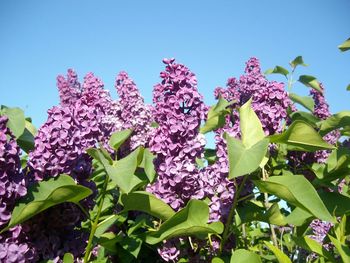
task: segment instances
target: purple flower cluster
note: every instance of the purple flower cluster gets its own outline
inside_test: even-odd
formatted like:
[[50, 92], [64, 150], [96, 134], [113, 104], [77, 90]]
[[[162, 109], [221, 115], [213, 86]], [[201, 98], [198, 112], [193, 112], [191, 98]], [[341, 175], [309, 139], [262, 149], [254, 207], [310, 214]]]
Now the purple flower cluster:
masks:
[[[268, 81], [261, 71], [259, 60], [253, 57], [246, 62], [245, 75], [242, 75], [238, 81], [235, 77], [228, 80], [226, 89], [218, 88], [214, 91], [217, 98], [221, 96], [229, 101], [237, 101], [233, 106], [241, 106], [251, 98], [252, 98], [252, 107], [259, 118], [261, 122], [266, 135], [271, 135], [282, 131], [282, 123], [286, 120], [288, 107], [292, 105], [287, 93], [284, 89], [284, 84], [276, 81]], [[236, 137], [239, 133], [239, 121], [235, 115], [236, 119], [231, 130], [231, 135]]]
[[[79, 84], [76, 73], [72, 70], [68, 70], [67, 78], [58, 75], [57, 84], [60, 96], [60, 105], [54, 107], [48, 111], [48, 119], [39, 130], [35, 140], [35, 148], [29, 155], [29, 168], [32, 180], [38, 181], [65, 173], [71, 175], [78, 183], [95, 188], [87, 179], [91, 173], [91, 159], [86, 153], [86, 149], [96, 146], [99, 142], [108, 148], [108, 141], [112, 132], [128, 128], [134, 129], [130, 146], [126, 151], [146, 144], [149, 136], [151, 119], [150, 111], [145, 104], [132, 80], [123, 72], [118, 75], [116, 87], [120, 98], [117, 102], [112, 99], [108, 91], [104, 90], [102, 81], [96, 77], [93, 73], [89, 73], [85, 76], [83, 84]], [[83, 253], [87, 236], [83, 233], [77, 231], [84, 216], [77, 206], [70, 204], [64, 204], [52, 208], [24, 225], [34, 247], [40, 259], [52, 259], [59, 260], [65, 252], [69, 251], [77, 257]]]
[[196, 157], [201, 158], [205, 141], [204, 136], [199, 134], [198, 129], [205, 116], [206, 108], [202, 100], [202, 96], [198, 93], [196, 85], [197, 83], [195, 76], [188, 68], [181, 64], [177, 64], [173, 59], [164, 59], [163, 61], [166, 65], [166, 70], [160, 73], [162, 82], [154, 87], [153, 96], [154, 107], [152, 112], [155, 120], [160, 126], [155, 130], [150, 142], [150, 148], [157, 156], [155, 163], [156, 169], [158, 176], [157, 180], [153, 185], [149, 186], [148, 190], [164, 200], [176, 210], [180, 209], [192, 198], [202, 199], [204, 194], [198, 169], [195, 165]]
[[[120, 72], [117, 77], [115, 85], [119, 98], [118, 102], [120, 110], [119, 119], [120, 117], [119, 123], [123, 122], [122, 123], [122, 127], [117, 127], [120, 129], [132, 129], [133, 133], [130, 139], [130, 145], [131, 151], [139, 146], [147, 146], [151, 136], [152, 132], [151, 124], [152, 120], [151, 108], [147, 105], [145, 105], [144, 100], [136, 86], [134, 82], [128, 75], [126, 72]], [[115, 122], [118, 123], [118, 120]]]
[[[27, 193], [26, 185], [21, 168], [20, 159], [20, 150], [16, 142], [14, 137], [10, 131], [6, 126], [7, 121], [8, 121], [6, 117], [0, 117], [0, 229], [5, 228], [11, 217], [11, 212], [13, 209], [16, 201]], [[34, 252], [30, 247], [27, 241], [26, 235], [23, 232], [21, 226], [16, 226], [0, 235], [0, 262], [17, 262], [21, 263], [26, 262], [34, 262], [35, 257]]]

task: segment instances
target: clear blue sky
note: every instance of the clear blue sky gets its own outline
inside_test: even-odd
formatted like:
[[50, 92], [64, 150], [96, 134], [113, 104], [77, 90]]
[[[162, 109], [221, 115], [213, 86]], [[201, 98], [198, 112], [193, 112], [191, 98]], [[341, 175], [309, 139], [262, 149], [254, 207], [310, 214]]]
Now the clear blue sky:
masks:
[[[228, 77], [241, 75], [245, 67], [244, 63], [251, 56], [259, 57], [264, 70], [277, 65], [287, 66], [289, 61], [298, 55], [303, 55], [305, 62], [309, 64], [308, 68], [299, 69], [297, 73], [314, 75], [323, 82], [326, 88], [326, 96], [333, 112], [350, 108], [350, 93], [345, 90], [350, 81], [350, 53], [340, 53], [337, 46], [350, 36], [350, 0], [337, 0], [261, 1], [199, 1], [182, 0], [172, 1], [69, 1], [1, 0], [0, 8], [0, 104], [23, 107], [28, 116], [32, 116], [37, 126], [45, 121], [47, 109], [58, 103], [58, 93], [56, 87], [56, 75], [65, 73], [68, 68], [74, 68], [81, 78], [90, 70], [103, 79], [105, 86], [115, 96], [113, 84], [116, 74], [121, 70], [126, 70], [136, 82], [147, 102], [151, 102], [153, 85], [159, 81], [159, 72], [163, 69], [162, 58], [173, 57], [185, 64], [197, 75], [200, 91], [209, 105], [213, 103], [213, 91], [216, 86], [224, 86]], [[275, 75], [269, 78], [283, 80]], [[297, 91], [307, 91], [300, 86]]]

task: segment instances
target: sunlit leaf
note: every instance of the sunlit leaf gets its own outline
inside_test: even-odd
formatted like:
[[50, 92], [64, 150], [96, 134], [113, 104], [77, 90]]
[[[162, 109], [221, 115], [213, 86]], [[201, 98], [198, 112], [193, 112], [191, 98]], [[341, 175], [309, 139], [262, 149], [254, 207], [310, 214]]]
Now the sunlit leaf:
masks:
[[305, 86], [310, 87], [316, 90], [321, 93], [322, 93], [322, 89], [321, 89], [319, 81], [313, 76], [307, 75], [300, 75], [298, 81], [300, 82], [305, 85]]
[[314, 111], [314, 105], [315, 105], [314, 101], [311, 97], [307, 96], [300, 96], [294, 93], [290, 93], [289, 96], [292, 101], [301, 105], [307, 109], [312, 112]]
[[347, 39], [347, 40], [337, 47], [342, 51], [343, 52], [344, 52], [350, 49], [350, 38]]
[[317, 133], [314, 128], [304, 121], [298, 120], [290, 125], [288, 129], [281, 134], [275, 135], [270, 136], [270, 142], [275, 143], [282, 143], [287, 145], [294, 146], [293, 150], [312, 151], [328, 149], [334, 149], [335, 147], [331, 145], [324, 141], [320, 134]]
[[76, 184], [73, 178], [67, 175], [60, 175], [58, 177], [36, 183], [29, 187], [27, 195], [17, 203], [12, 213], [11, 219], [8, 225], [2, 232], [33, 217], [37, 214], [53, 206], [66, 202], [78, 203], [81, 200], [92, 194], [92, 190], [86, 187]]
[[129, 138], [132, 133], [132, 130], [130, 129], [125, 129], [127, 130], [118, 131], [112, 134], [110, 140], [109, 139], [109, 144], [113, 149], [117, 151], [122, 144]]
[[266, 71], [265, 72], [266, 76], [268, 74], [280, 74], [285, 76], [286, 78], [289, 73], [290, 72], [286, 69], [280, 66], [275, 66], [275, 68], [273, 69], [269, 69]]
[[291, 261], [288, 256], [285, 255], [281, 250], [270, 243], [266, 241], [264, 241], [264, 244], [273, 252], [276, 257], [278, 262], [281, 263], [291, 263]]
[[184, 208], [179, 211], [174, 215], [163, 223], [157, 231], [151, 231], [147, 233], [146, 238], [146, 242], [150, 244], [155, 244], [168, 239], [176, 237], [185, 236], [195, 236], [199, 238], [205, 238], [209, 233], [217, 234], [221, 234], [223, 231], [223, 224], [220, 222], [215, 222], [208, 225], [209, 215], [209, 207], [205, 202], [193, 199], [189, 201], [185, 208]]
[[238, 249], [234, 251], [231, 257], [230, 263], [243, 263], [247, 262], [252, 263], [260, 263], [262, 262], [260, 256], [256, 254], [253, 252], [243, 249]]
[[18, 138], [23, 134], [25, 127], [25, 122], [26, 122], [23, 110], [19, 108], [10, 108], [3, 106], [1, 106], [0, 116], [1, 115], [5, 115], [8, 119], [7, 123], [7, 127], [11, 130], [12, 134], [17, 138]]
[[284, 176], [275, 176], [269, 177], [266, 181], [258, 180], [253, 180], [254, 184], [258, 187], [261, 192], [266, 192], [276, 196], [286, 201], [291, 204], [300, 208], [310, 213], [316, 217], [329, 222], [334, 222], [334, 219], [329, 212], [319, 196], [315, 189], [312, 185], [304, 176], [298, 175], [286, 175]]
[[150, 193], [142, 191], [137, 191], [127, 194], [123, 194], [121, 198], [122, 203], [124, 207], [124, 211], [128, 211], [132, 210], [144, 212], [161, 219], [166, 220], [173, 216], [175, 212], [170, 206], [160, 199]]
[[295, 59], [290, 62], [290, 64], [293, 69], [297, 67], [299, 65], [303, 66], [307, 66], [308, 65], [304, 63], [302, 56], [297, 56]]

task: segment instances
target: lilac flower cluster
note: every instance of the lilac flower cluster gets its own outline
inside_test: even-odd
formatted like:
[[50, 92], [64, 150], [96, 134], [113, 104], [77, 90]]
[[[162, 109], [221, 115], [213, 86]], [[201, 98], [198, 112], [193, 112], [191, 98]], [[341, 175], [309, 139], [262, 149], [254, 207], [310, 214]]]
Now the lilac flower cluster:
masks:
[[[16, 142], [14, 137], [10, 131], [6, 126], [7, 121], [8, 121], [6, 117], [0, 117], [0, 229], [6, 226], [11, 217], [11, 212], [13, 209], [16, 201], [27, 193], [26, 183], [24, 179], [24, 175], [21, 170], [20, 159], [20, 150]], [[34, 262], [35, 256], [34, 252], [28, 243], [26, 235], [23, 232], [21, 226], [16, 226], [0, 235], [0, 262], [17, 262], [21, 263], [26, 262]]]
[[195, 159], [202, 156], [203, 148], [205, 141], [204, 136], [200, 135], [198, 131], [201, 121], [205, 116], [206, 108], [202, 100], [202, 96], [198, 92], [196, 86], [197, 82], [194, 74], [184, 65], [175, 63], [174, 59], [164, 59], [163, 61], [166, 65], [166, 69], [160, 75], [163, 81], [154, 87], [153, 96], [154, 107], [152, 111], [155, 121], [160, 125], [155, 131], [150, 141], [150, 149], [157, 154], [155, 164], [158, 177], [156, 182], [147, 189], [164, 200], [176, 210], [182, 207], [192, 198], [202, 199], [204, 195], [198, 169], [195, 165]]
[[151, 124], [152, 120], [151, 108], [147, 105], [145, 105], [144, 100], [141, 95], [133, 80], [130, 78], [126, 72], [120, 72], [117, 77], [115, 86], [119, 97], [119, 101], [120, 113], [119, 115], [120, 119], [119, 123], [122, 122], [122, 127], [117, 127], [120, 129], [132, 129], [133, 133], [130, 139], [130, 145], [131, 151], [139, 146], [147, 146], [151, 136], [152, 132]]
[[[39, 130], [35, 140], [35, 148], [29, 155], [29, 166], [32, 177], [35, 181], [57, 176], [63, 173], [70, 174], [78, 183], [95, 188], [87, 179], [91, 173], [91, 159], [86, 153], [87, 148], [96, 146], [99, 142], [108, 148], [108, 141], [112, 132], [128, 128], [133, 129], [129, 151], [137, 146], [146, 144], [151, 124], [150, 112], [132, 80], [124, 72], [118, 75], [116, 87], [120, 98], [118, 102], [111, 99], [108, 91], [104, 90], [102, 81], [96, 77], [93, 73], [89, 73], [85, 76], [83, 84], [79, 83], [76, 73], [72, 70], [68, 70], [67, 78], [58, 75], [57, 84], [60, 96], [60, 105], [54, 107], [48, 111], [48, 119]], [[83, 233], [77, 231], [84, 216], [77, 206], [70, 204], [64, 204], [52, 208], [24, 225], [40, 259], [52, 259], [59, 260], [65, 252], [69, 251], [77, 257], [83, 253], [87, 236]], [[58, 216], [52, 218], [52, 214]]]

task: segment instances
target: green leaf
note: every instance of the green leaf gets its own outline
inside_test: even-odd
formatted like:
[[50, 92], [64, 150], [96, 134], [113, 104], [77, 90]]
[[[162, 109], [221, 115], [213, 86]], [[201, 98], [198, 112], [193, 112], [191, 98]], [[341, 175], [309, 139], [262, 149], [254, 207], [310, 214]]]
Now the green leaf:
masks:
[[231, 112], [227, 108], [228, 106], [234, 103], [235, 102], [229, 102], [226, 100], [220, 97], [216, 105], [214, 105], [209, 109], [208, 113], [207, 120], [203, 127], [200, 128], [200, 132], [203, 134], [217, 129], [221, 127], [225, 124], [225, 115]]
[[316, 90], [321, 93], [323, 93], [321, 88], [320, 85], [319, 81], [313, 76], [307, 75], [300, 75], [298, 81], [300, 82], [305, 85], [305, 86], [310, 87]]
[[209, 219], [209, 208], [207, 204], [202, 201], [196, 200], [190, 200], [186, 206], [186, 207], [177, 212], [177, 213], [163, 223], [157, 231], [151, 231], [147, 233], [146, 238], [146, 242], [153, 245], [162, 241], [168, 239], [181, 236], [191, 236], [193, 235], [199, 238], [206, 237], [209, 233], [220, 234], [223, 232], [223, 224], [220, 222], [216, 222], [209, 224], [207, 223]]
[[350, 215], [350, 198], [339, 193], [335, 192], [324, 192], [320, 193], [320, 196], [328, 210], [329, 211], [336, 216]]
[[261, 259], [260, 256], [250, 251], [243, 249], [238, 249], [234, 251], [231, 257], [230, 263], [261, 263]]
[[320, 119], [316, 117], [311, 113], [309, 112], [297, 111], [292, 113], [289, 115], [291, 118], [293, 123], [294, 121], [300, 120], [305, 122], [316, 128], [317, 128], [317, 125], [320, 121]]
[[279, 249], [273, 245], [266, 241], [264, 241], [264, 244], [273, 252], [277, 259], [279, 263], [292, 263], [288, 256], [287, 256]]
[[328, 133], [336, 129], [342, 128], [350, 125], [350, 111], [342, 111], [329, 117], [325, 120], [321, 121], [319, 124], [320, 130], [320, 134], [323, 136]]
[[131, 129], [127, 129], [125, 130], [119, 131], [112, 134], [110, 140], [109, 139], [109, 144], [113, 149], [117, 151], [122, 144], [129, 138], [132, 133], [132, 131]]
[[344, 263], [350, 263], [350, 248], [346, 245], [342, 244], [338, 239], [333, 237], [334, 236], [328, 235], [327, 235], [330, 239], [333, 244], [339, 253], [340, 257], [341, 255], [342, 261]]
[[8, 119], [7, 126], [11, 131], [16, 138], [18, 138], [23, 134], [25, 127], [25, 122], [26, 122], [23, 110], [19, 108], [11, 108], [3, 107], [2, 105], [1, 115], [5, 115]]
[[132, 210], [141, 211], [163, 220], [167, 220], [175, 214], [175, 211], [167, 204], [160, 199], [153, 195], [147, 192], [141, 191], [138, 191], [127, 194], [123, 194], [121, 197], [121, 200], [124, 207], [124, 211], [128, 211]]
[[312, 185], [305, 177], [298, 175], [286, 175], [284, 176], [275, 176], [269, 177], [266, 181], [258, 180], [253, 180], [254, 184], [258, 187], [261, 192], [266, 192], [276, 196], [288, 202], [293, 205], [298, 207], [310, 213], [316, 217], [322, 220], [330, 222], [334, 222], [335, 221], [329, 212], [316, 191]]
[[155, 157], [156, 156], [152, 154], [149, 149], [145, 148], [143, 152], [143, 159], [141, 165], [140, 163], [140, 167], [144, 168], [144, 170], [148, 178], [150, 183], [151, 183], [155, 180], [156, 176], [156, 174], [153, 161], [154, 161]]
[[63, 263], [74, 263], [74, 256], [70, 253], [65, 253], [63, 259]]
[[305, 66], [309, 66], [308, 65], [304, 63], [302, 56], [297, 56], [295, 59], [290, 62], [290, 66], [294, 69], [299, 65]]
[[225, 133], [225, 138], [227, 142], [228, 155], [229, 163], [229, 179], [235, 178], [247, 174], [251, 173], [258, 169], [266, 154], [269, 143], [269, 139], [264, 139], [258, 142], [254, 145], [248, 148], [244, 146], [242, 142], [232, 137]]
[[337, 47], [342, 51], [343, 52], [344, 52], [350, 49], [350, 38], [347, 39], [347, 40]]
[[307, 96], [300, 96], [294, 93], [290, 93], [289, 96], [289, 97], [292, 101], [301, 105], [307, 109], [312, 112], [314, 111], [314, 105], [315, 105], [314, 101], [311, 97]]
[[310, 221], [313, 217], [313, 215], [307, 211], [304, 210], [298, 207], [296, 207], [286, 218], [287, 223], [291, 225], [297, 226], [301, 226]]
[[331, 253], [324, 248], [321, 244], [314, 240], [306, 236], [300, 237], [296, 237], [292, 236], [292, 238], [297, 245], [307, 250], [315, 253], [323, 257], [329, 261], [333, 262], [337, 262], [333, 257]]
[[279, 226], [283, 226], [287, 224], [286, 219], [282, 213], [281, 212], [277, 203], [275, 203], [266, 211], [265, 207], [263, 205], [259, 206], [259, 205], [252, 202], [247, 202], [243, 206], [237, 207], [237, 213], [240, 217], [241, 223], [245, 223], [253, 221], [260, 221]]
[[241, 107], [239, 110], [240, 120], [240, 126], [242, 141], [243, 144], [248, 148], [254, 145], [258, 142], [265, 138], [265, 134], [263, 130], [262, 125], [259, 119], [251, 107], [252, 98], [243, 105]]
[[292, 150], [311, 151], [321, 150], [328, 149], [334, 149], [335, 147], [329, 144], [322, 139], [321, 135], [318, 134], [312, 126], [305, 122], [300, 120], [297, 120], [290, 125], [288, 129], [281, 134], [275, 135], [270, 136], [270, 142], [275, 143], [280, 143], [295, 147]]
[[121, 224], [127, 220], [127, 217], [123, 213], [119, 213], [119, 214], [112, 215], [100, 222], [99, 222], [95, 233], [95, 237], [99, 237], [103, 234], [113, 225], [117, 223]]
[[266, 75], [271, 74], [280, 74], [285, 76], [286, 78], [289, 73], [290, 72], [286, 69], [280, 66], [275, 66], [275, 68], [273, 69], [269, 69], [266, 71], [265, 72]]
[[17, 142], [21, 149], [22, 149], [27, 153], [32, 150], [34, 149], [35, 142], [34, 141], [35, 136], [37, 132], [37, 131], [34, 125], [30, 122], [26, 120], [25, 123], [25, 127], [24, 131], [21, 136], [17, 139]]
[[346, 89], [348, 91], [350, 91], [350, 85], [349, 83]]
[[212, 263], [225, 263], [224, 260], [220, 259], [222, 258], [214, 257], [211, 262]]
[[139, 147], [136, 149], [123, 159], [113, 162], [113, 165], [105, 164], [105, 168], [107, 173], [111, 179], [114, 184], [118, 186], [123, 193], [128, 193], [142, 184], [146, 184], [148, 180], [146, 177], [144, 178], [140, 175], [135, 174], [137, 168], [142, 160], [143, 152], [143, 148]]
[[92, 194], [92, 190], [86, 187], [76, 184], [73, 178], [67, 175], [59, 175], [61, 176], [37, 183], [28, 188], [28, 192], [26, 196], [17, 203], [12, 213], [11, 219], [7, 227], [0, 232], [1, 233], [16, 225], [21, 223], [31, 218], [41, 212], [51, 207], [64, 202], [68, 202], [77, 203], [81, 200]]

